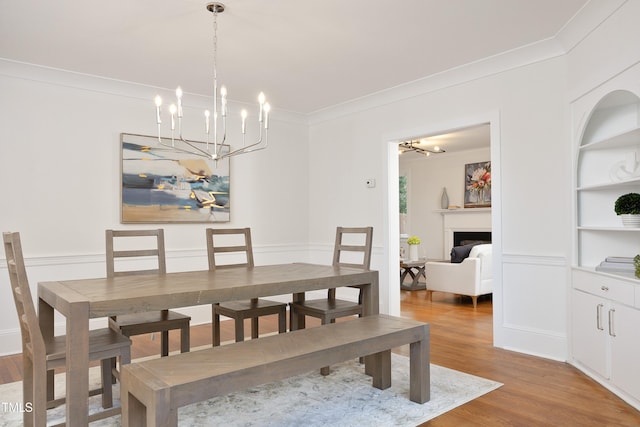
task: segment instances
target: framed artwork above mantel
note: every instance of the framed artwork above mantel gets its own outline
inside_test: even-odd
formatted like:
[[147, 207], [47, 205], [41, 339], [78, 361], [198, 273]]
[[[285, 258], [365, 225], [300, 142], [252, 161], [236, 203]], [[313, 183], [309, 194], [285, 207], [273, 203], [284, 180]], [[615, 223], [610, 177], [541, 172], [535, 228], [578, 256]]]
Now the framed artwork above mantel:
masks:
[[230, 165], [229, 158], [216, 161], [171, 149], [171, 139], [163, 138], [163, 145], [159, 144], [158, 137], [121, 133], [121, 223], [209, 223], [230, 221]]
[[486, 208], [491, 207], [491, 161], [466, 164], [464, 167], [465, 178], [464, 201], [464, 208]]

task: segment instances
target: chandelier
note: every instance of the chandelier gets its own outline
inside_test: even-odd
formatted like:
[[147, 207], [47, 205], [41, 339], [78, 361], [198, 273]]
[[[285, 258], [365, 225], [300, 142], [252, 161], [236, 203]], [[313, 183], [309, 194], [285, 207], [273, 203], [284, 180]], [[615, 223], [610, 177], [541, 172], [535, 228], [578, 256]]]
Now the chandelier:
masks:
[[[264, 93], [260, 93], [258, 97], [258, 123], [259, 133], [256, 140], [247, 145], [246, 138], [246, 127], [247, 111], [243, 109], [241, 113], [241, 119], [242, 147], [233, 150], [226, 144], [227, 90], [225, 86], [221, 85], [218, 91], [217, 72], [217, 16], [225, 10], [224, 4], [217, 2], [211, 2], [206, 5], [206, 9], [213, 13], [213, 85], [213, 114], [208, 110], [204, 110], [204, 126], [206, 137], [206, 142], [193, 141], [184, 138], [182, 134], [182, 126], [183, 112], [182, 101], [183, 91], [179, 86], [176, 90], [176, 103], [169, 106], [171, 137], [171, 143], [161, 137], [161, 127], [162, 121], [161, 112], [162, 100], [159, 95], [155, 97], [156, 113], [156, 118], [158, 129], [158, 143], [163, 146], [178, 151], [213, 160], [220, 160], [228, 157], [260, 150], [267, 148], [270, 105], [266, 101]], [[221, 129], [218, 128], [218, 118], [221, 118]], [[218, 109], [218, 92], [220, 97], [220, 106]]]
[[399, 145], [399, 154], [412, 151], [428, 156], [432, 154], [440, 154], [446, 152], [438, 146], [429, 147], [424, 145], [421, 140], [411, 140], [409, 141], [401, 142]]

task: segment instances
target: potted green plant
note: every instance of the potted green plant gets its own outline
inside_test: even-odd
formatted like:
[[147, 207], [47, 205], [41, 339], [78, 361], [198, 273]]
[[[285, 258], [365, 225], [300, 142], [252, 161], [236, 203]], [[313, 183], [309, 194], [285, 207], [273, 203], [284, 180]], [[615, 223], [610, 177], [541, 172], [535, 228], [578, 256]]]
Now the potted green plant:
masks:
[[625, 227], [640, 227], [640, 194], [636, 193], [626, 193], [628, 194], [621, 195], [615, 202], [614, 210], [617, 215], [620, 216]]
[[410, 261], [416, 261], [419, 259], [418, 250], [418, 246], [421, 242], [420, 238], [416, 236], [411, 236], [407, 239], [407, 243], [409, 246], [409, 255]]

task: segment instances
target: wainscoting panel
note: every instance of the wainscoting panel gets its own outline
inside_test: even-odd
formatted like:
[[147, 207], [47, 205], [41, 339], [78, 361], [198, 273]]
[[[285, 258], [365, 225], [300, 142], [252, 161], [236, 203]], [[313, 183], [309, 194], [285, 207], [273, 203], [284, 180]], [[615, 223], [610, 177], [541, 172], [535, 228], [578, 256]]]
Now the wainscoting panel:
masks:
[[563, 361], [567, 360], [568, 354], [567, 329], [567, 308], [568, 271], [566, 258], [547, 256], [503, 254], [502, 273], [503, 277], [502, 290], [502, 330], [505, 348], [520, 352]]

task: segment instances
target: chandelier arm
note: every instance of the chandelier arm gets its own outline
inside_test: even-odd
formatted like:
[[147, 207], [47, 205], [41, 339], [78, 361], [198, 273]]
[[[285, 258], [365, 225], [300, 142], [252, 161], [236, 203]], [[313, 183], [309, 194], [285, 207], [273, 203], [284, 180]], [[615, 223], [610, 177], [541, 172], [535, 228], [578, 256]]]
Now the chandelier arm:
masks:
[[414, 141], [406, 141], [408, 142], [403, 142], [399, 144], [399, 148], [405, 152], [410, 151], [414, 151], [418, 153], [426, 155], [433, 154], [440, 154], [446, 152], [445, 150], [441, 149], [437, 150], [431, 149], [427, 147], [422, 147], [414, 145]]
[[215, 159], [213, 155], [208, 151], [198, 147], [195, 143], [202, 143], [197, 141], [190, 141], [181, 137], [180, 135], [180, 141], [192, 148], [192, 149], [197, 151], [197, 154], [189, 150], [184, 149], [177, 147], [173, 147], [177, 150], [188, 153], [197, 155], [211, 159]]
[[[222, 141], [218, 143], [216, 140], [216, 143], [214, 144], [214, 148], [213, 152], [216, 158], [220, 158], [220, 153], [225, 144], [226, 140], [226, 127], [225, 130], [223, 134]], [[219, 149], [218, 147], [219, 145]]]
[[265, 138], [264, 141], [265, 143], [263, 147], [257, 148], [252, 148], [260, 145], [263, 141], [262, 135], [256, 142], [246, 146], [241, 147], [226, 154], [225, 156], [232, 156], [240, 154], [247, 153], [260, 150], [266, 148], [268, 144], [268, 139], [265, 134]]
[[200, 152], [198, 153], [194, 153], [193, 151], [182, 148], [175, 146], [174, 141], [172, 139], [171, 144], [167, 143], [162, 140], [162, 137], [158, 137], [159, 145], [169, 148], [170, 148], [175, 151], [178, 151], [191, 154], [202, 155], [206, 155], [207, 157], [211, 157], [209, 153], [195, 146], [191, 146], [193, 145], [188, 142], [189, 141], [183, 140], [182, 141], [196, 150]]
[[262, 150], [268, 147], [265, 145], [257, 148], [249, 149], [244, 148], [235, 150], [229, 153], [227, 153], [218, 158], [218, 160], [220, 160], [229, 157], [233, 157], [237, 155], [249, 153]]
[[173, 150], [206, 158], [212, 160], [221, 160], [228, 157], [232, 157], [238, 155], [262, 150], [268, 147], [268, 141], [265, 137], [265, 143], [262, 147], [253, 148], [260, 144], [263, 141], [259, 141], [248, 146], [240, 148], [224, 154], [219, 155], [214, 159], [211, 153], [201, 149], [196, 144], [201, 143], [197, 141], [191, 141], [184, 139], [180, 140], [197, 152], [182, 148], [176, 146], [165, 142], [159, 137], [159, 144]]

